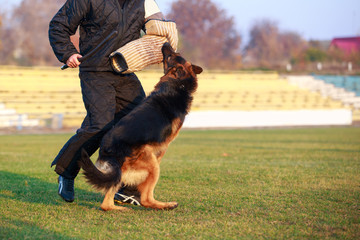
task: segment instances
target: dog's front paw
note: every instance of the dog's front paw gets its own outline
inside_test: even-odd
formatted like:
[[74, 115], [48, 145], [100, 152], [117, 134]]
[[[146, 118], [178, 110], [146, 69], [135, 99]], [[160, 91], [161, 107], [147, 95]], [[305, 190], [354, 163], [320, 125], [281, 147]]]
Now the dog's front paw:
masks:
[[178, 205], [178, 203], [176, 202], [162, 202], [154, 200], [150, 202], [148, 201], [143, 201], [142, 200], [141, 205], [145, 207], [154, 209], [159, 210], [168, 210], [175, 209]]
[[132, 209], [124, 207], [113, 205], [105, 205], [103, 204], [99, 207], [104, 211], [116, 210], [118, 211], [127, 212], [132, 211]]
[[176, 202], [167, 202], [165, 208], [163, 209], [167, 210], [171, 210], [174, 209], [178, 207], [178, 203]]

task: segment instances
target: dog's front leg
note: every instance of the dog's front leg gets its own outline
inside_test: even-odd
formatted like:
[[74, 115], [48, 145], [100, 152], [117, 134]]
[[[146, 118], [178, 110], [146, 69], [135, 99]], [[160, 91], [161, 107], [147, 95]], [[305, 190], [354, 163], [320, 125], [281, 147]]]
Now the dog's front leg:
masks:
[[110, 188], [106, 193], [103, 201], [100, 207], [101, 207], [102, 210], [107, 211], [112, 210], [129, 211], [129, 209], [125, 207], [117, 206], [114, 203], [114, 197], [116, 192], [117, 192], [119, 188], [120, 187], [116, 185], [116, 186]]

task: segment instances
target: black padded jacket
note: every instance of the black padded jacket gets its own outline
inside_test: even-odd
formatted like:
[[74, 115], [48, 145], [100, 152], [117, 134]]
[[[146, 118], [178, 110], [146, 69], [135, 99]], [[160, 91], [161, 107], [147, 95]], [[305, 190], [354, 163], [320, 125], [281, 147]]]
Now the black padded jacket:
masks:
[[140, 36], [140, 32], [144, 25], [145, 17], [144, 0], [126, 0], [122, 8], [117, 0], [68, 0], [52, 19], [49, 25], [49, 40], [55, 54], [59, 61], [66, 63], [67, 59], [73, 54], [78, 52], [70, 40], [70, 36], [74, 34], [79, 26], [80, 28], [80, 37], [79, 42], [80, 54], [83, 56], [94, 48], [104, 39], [114, 31], [118, 31], [118, 35], [110, 40], [91, 57], [80, 64], [80, 71], [113, 71], [109, 62], [109, 54], [131, 41], [138, 39]]

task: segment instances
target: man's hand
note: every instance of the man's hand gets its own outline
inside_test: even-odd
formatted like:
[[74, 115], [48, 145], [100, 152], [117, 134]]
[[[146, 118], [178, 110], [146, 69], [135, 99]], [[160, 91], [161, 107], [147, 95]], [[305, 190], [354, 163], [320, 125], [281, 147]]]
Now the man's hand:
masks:
[[71, 55], [69, 59], [68, 59], [66, 63], [69, 66], [67, 67], [74, 68], [75, 68], [79, 66], [81, 62], [80, 63], [78, 59], [82, 57], [82, 55], [78, 54], [74, 54], [72, 55]]

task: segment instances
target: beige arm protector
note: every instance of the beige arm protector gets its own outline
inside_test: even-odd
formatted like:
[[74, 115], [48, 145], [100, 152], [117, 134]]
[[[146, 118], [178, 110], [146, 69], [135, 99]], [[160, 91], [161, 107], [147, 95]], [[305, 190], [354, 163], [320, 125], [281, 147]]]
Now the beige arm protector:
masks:
[[178, 41], [178, 34], [177, 32], [176, 23], [171, 21], [155, 20], [149, 20], [145, 25], [146, 33], [143, 37], [134, 41], [128, 43], [114, 52], [110, 56], [110, 62], [114, 70], [115, 71], [121, 73], [130, 73], [134, 72], [139, 71], [152, 64], [156, 64], [160, 63], [163, 59], [161, 48], [165, 42], [169, 42], [172, 47], [176, 52]]

